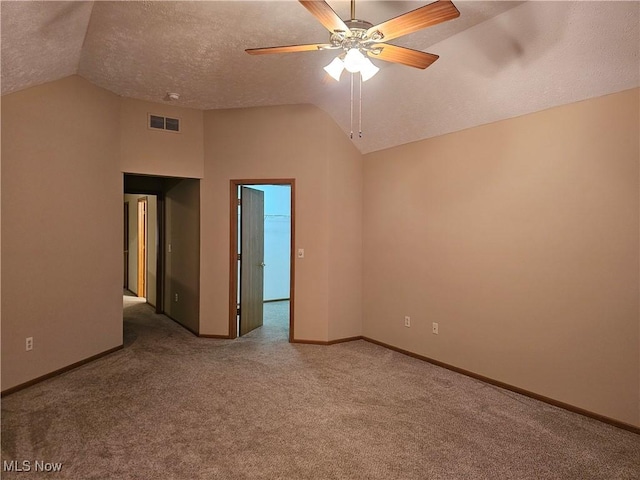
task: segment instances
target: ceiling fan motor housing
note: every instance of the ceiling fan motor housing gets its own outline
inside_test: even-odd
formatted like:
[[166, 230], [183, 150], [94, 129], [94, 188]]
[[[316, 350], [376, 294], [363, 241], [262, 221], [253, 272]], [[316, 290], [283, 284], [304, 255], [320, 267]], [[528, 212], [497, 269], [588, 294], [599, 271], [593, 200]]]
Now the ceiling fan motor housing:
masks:
[[363, 33], [367, 33], [365, 32], [370, 29], [369, 28], [373, 27], [373, 24], [369, 22], [362, 20], [355, 19], [351, 19], [344, 22], [351, 31], [354, 32], [354, 29], [363, 31]]
[[340, 30], [336, 30], [331, 34], [330, 41], [333, 47], [342, 49], [348, 51], [355, 48], [364, 52], [375, 50], [369, 46], [369, 42], [378, 41], [382, 38], [382, 34], [376, 31], [369, 37], [367, 33], [373, 24], [364, 20], [352, 19], [344, 22], [349, 29], [349, 33]]

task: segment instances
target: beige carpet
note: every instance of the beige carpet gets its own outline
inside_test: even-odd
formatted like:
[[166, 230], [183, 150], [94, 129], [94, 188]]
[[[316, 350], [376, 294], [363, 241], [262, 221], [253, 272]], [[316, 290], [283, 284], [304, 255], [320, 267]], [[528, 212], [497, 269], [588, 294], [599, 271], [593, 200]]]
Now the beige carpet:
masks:
[[[93, 479], [463, 479], [640, 479], [640, 436], [480, 382], [362, 341], [327, 346], [287, 344], [287, 302], [265, 305], [265, 326], [241, 339], [226, 341], [197, 338], [171, 321], [129, 298], [125, 310], [125, 348], [107, 357], [2, 399], [2, 461], [31, 461], [31, 473], [3, 473], [2, 478]], [[35, 460], [63, 463], [59, 473], [33, 473]]]

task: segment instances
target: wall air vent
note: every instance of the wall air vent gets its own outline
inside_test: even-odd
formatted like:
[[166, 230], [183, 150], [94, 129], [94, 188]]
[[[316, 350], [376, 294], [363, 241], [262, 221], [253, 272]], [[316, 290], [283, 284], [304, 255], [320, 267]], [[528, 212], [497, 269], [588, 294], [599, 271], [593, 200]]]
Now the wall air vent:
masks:
[[152, 114], [148, 114], [148, 128], [155, 130], [162, 130], [175, 133], [180, 133], [180, 119], [167, 117]]

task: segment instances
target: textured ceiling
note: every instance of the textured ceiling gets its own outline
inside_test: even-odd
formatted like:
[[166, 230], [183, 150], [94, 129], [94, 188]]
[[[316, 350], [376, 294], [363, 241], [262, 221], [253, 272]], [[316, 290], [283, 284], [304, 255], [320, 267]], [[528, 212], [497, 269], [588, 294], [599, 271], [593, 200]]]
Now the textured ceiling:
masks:
[[[335, 50], [258, 56], [244, 54], [245, 48], [328, 41], [328, 33], [297, 1], [65, 2], [2, 1], [1, 10], [2, 95], [77, 73], [97, 85], [124, 96], [159, 102], [165, 101], [167, 92], [179, 92], [182, 98], [175, 104], [202, 109], [233, 108], [310, 102], [327, 111], [346, 132], [350, 131], [349, 84], [346, 74], [338, 84], [321, 69], [336, 56]], [[462, 13], [458, 19], [397, 39], [393, 43], [441, 55], [439, 60], [425, 71], [375, 60], [381, 69], [378, 75], [363, 85], [363, 137], [353, 142], [364, 153], [630, 88], [640, 86], [640, 2], [547, 2], [453, 1]], [[375, 24], [428, 3], [424, 1], [361, 1], [356, 2], [356, 16]], [[349, 18], [349, 2], [328, 0], [343, 19]]]

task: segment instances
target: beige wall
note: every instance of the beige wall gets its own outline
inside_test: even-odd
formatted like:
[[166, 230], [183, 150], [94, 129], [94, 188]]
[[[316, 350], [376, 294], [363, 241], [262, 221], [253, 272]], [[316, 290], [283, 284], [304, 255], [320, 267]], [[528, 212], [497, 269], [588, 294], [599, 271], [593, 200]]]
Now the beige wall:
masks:
[[329, 287], [328, 296], [329, 308], [328, 341], [337, 340], [362, 335], [362, 196], [363, 157], [353, 146], [350, 139], [332, 122], [328, 127], [330, 134], [326, 144], [329, 150], [328, 204], [329, 214]]
[[[119, 124], [120, 128], [121, 170], [129, 173], [148, 174], [166, 176], [200, 178], [203, 174], [203, 111], [162, 103], [155, 103], [121, 97], [121, 104]], [[181, 119], [181, 133], [154, 130], [147, 127], [147, 117], [149, 113]]]
[[[118, 167], [119, 161], [118, 138], [119, 100], [117, 96], [94, 86], [76, 75], [62, 80], [14, 93], [2, 97], [2, 301], [2, 390], [7, 389], [115, 347], [122, 345], [122, 179]], [[34, 337], [34, 350], [25, 352], [25, 337]]]
[[200, 180], [185, 179], [178, 182], [165, 192], [166, 226], [166, 253], [165, 292], [164, 311], [169, 316], [194, 332], [199, 333], [200, 265]]
[[[639, 348], [639, 98], [636, 89], [366, 155], [364, 166], [364, 334], [368, 337], [637, 426], [640, 425], [639, 392], [640, 369]], [[403, 327], [403, 315], [411, 315], [412, 328]], [[439, 336], [431, 333], [432, 322], [439, 322]]]
[[[331, 216], [336, 213], [330, 197], [330, 182], [344, 175], [348, 178], [361, 176], [359, 153], [325, 113], [313, 106], [299, 105], [246, 109], [205, 111], [205, 169], [201, 189], [202, 209], [201, 226], [202, 238], [201, 289], [201, 334], [228, 335], [229, 255], [229, 200], [231, 179], [257, 179], [296, 178], [295, 218], [296, 248], [305, 248], [305, 258], [295, 260], [295, 339], [325, 341], [330, 339], [330, 323], [344, 321], [349, 325], [344, 331], [353, 332], [361, 319], [359, 302], [340, 300], [331, 284], [337, 281], [336, 275], [343, 274], [352, 279], [357, 290], [360, 280], [360, 266], [338, 265], [341, 256], [332, 257], [337, 245], [331, 243], [331, 236], [345, 224], [343, 219]], [[358, 207], [349, 203], [361, 204], [357, 194], [345, 195], [346, 203], [343, 207], [351, 218]], [[349, 243], [344, 245], [344, 255], [360, 255], [354, 249], [360, 242], [357, 229]], [[329, 316], [336, 302], [341, 302], [344, 307], [331, 322]], [[332, 154], [345, 161], [344, 165], [337, 162], [331, 167]]]

